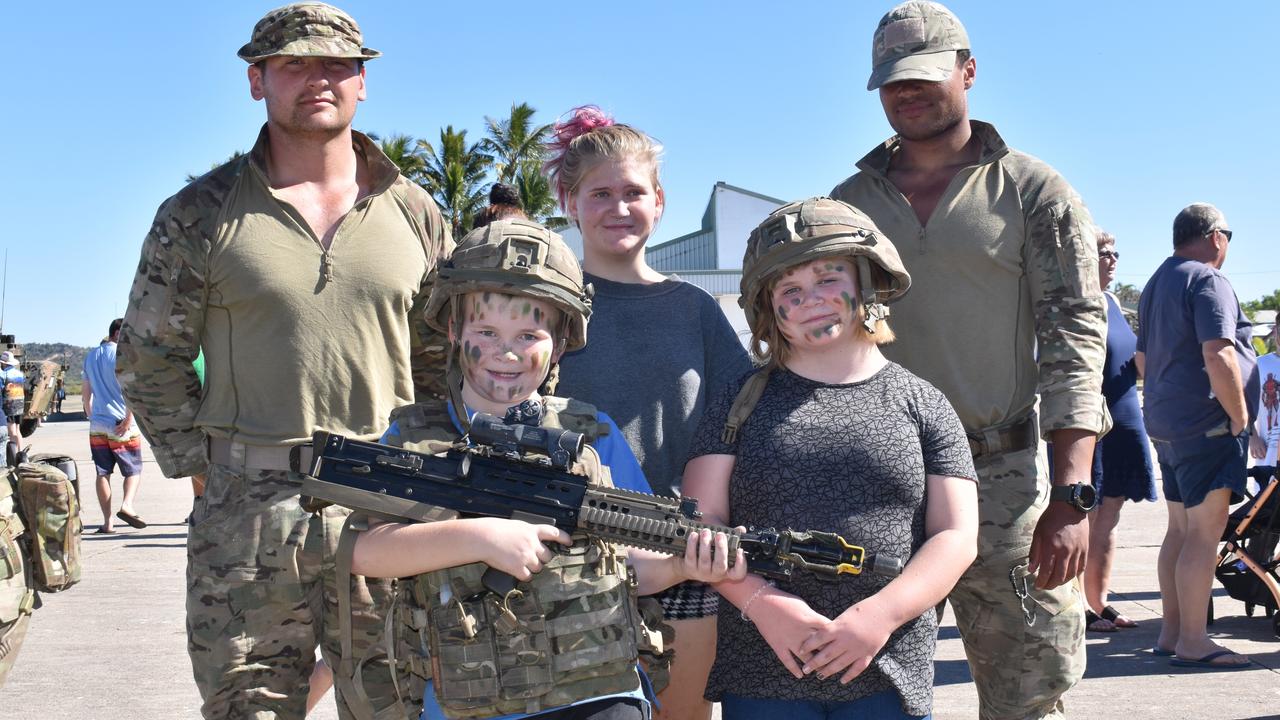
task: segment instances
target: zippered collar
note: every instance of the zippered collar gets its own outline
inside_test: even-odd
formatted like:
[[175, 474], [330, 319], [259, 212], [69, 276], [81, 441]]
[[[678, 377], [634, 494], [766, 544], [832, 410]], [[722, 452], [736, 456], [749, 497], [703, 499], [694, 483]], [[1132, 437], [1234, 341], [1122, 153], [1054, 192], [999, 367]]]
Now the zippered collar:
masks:
[[[1009, 153], [1009, 149], [992, 124], [976, 120], [970, 120], [971, 132], [982, 144], [982, 150], [977, 165], [982, 165], [998, 161]], [[874, 149], [857, 162], [857, 168], [874, 176], [887, 180], [887, 173], [891, 159], [901, 146], [901, 138], [895, 135]]]
[[[353, 130], [352, 135], [354, 149], [367, 163], [371, 181], [370, 192], [366, 197], [379, 195], [391, 187], [400, 175], [399, 168], [385, 155], [374, 141], [364, 134]], [[269, 144], [268, 124], [264, 123], [257, 139], [249, 154], [249, 163], [266, 187], [270, 187], [269, 175], [266, 170]]]

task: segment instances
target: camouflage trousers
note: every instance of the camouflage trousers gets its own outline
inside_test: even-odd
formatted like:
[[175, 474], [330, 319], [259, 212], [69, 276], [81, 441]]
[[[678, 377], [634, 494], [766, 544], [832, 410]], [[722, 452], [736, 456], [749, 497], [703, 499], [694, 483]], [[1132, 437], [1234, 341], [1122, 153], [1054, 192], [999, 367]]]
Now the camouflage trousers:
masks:
[[[338, 539], [347, 511], [333, 506], [315, 514], [303, 510], [299, 501], [300, 475], [281, 471], [237, 470], [221, 465], [210, 465], [204, 497], [197, 502], [189, 534], [187, 580], [187, 628], [189, 652], [205, 718], [304, 718], [309, 677], [314, 667], [316, 646], [336, 673], [340, 652], [335, 561]], [[392, 596], [391, 581], [351, 577], [354, 660], [378, 656]], [[405, 709], [398, 706], [393, 680], [384, 658], [367, 663], [362, 670], [363, 688], [380, 717], [405, 717]], [[350, 699], [336, 691], [339, 718], [351, 718]]]
[[[1015, 720], [1065, 717], [1061, 698], [1083, 675], [1086, 657], [1082, 597], [1078, 579], [1048, 591], [1037, 590], [1031, 577], [1029, 598], [1024, 602], [1015, 594], [1010, 572], [1026, 564], [1035, 525], [1047, 504], [1049, 487], [1044, 451], [1028, 450], [981, 458], [977, 462], [980, 527], [977, 559], [949, 595], [979, 696], [982, 720]], [[1034, 623], [1028, 626], [1028, 612], [1034, 616]]]

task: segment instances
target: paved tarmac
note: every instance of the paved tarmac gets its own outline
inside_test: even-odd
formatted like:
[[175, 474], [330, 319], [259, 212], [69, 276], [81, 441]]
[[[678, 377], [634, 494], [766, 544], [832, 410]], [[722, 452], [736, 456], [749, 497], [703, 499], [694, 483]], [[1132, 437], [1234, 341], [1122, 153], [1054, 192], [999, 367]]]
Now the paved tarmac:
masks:
[[[74, 457], [79, 467], [85, 526], [83, 582], [65, 593], [44, 596], [44, 607], [35, 613], [26, 642], [5, 687], [0, 690], [0, 720], [125, 718], [131, 720], [199, 718], [199, 702], [185, 650], [184, 612], [185, 524], [191, 498], [188, 481], [164, 479], [147, 450], [142, 484], [134, 507], [151, 525], [139, 531], [117, 522], [117, 535], [91, 535], [101, 521], [87, 444], [87, 423], [78, 412], [78, 399], [67, 398], [67, 415], [54, 418], [29, 438], [35, 452], [56, 452]], [[1113, 605], [1141, 623], [1138, 629], [1089, 636], [1086, 678], [1066, 697], [1069, 715], [1076, 718], [1260, 720], [1280, 718], [1280, 643], [1267, 618], [1245, 618], [1243, 605], [1218, 588], [1214, 596], [1218, 620], [1211, 628], [1218, 641], [1254, 658], [1255, 668], [1236, 672], [1198, 672], [1176, 668], [1149, 653], [1158, 631], [1160, 606], [1155, 570], [1156, 556], [1166, 523], [1162, 503], [1128, 504], [1122, 515], [1113, 580]], [[934, 718], [941, 720], [977, 718], [977, 700], [950, 612], [938, 645]], [[338, 717], [329, 698], [310, 717], [331, 720]], [[122, 482], [113, 478], [116, 510]]]

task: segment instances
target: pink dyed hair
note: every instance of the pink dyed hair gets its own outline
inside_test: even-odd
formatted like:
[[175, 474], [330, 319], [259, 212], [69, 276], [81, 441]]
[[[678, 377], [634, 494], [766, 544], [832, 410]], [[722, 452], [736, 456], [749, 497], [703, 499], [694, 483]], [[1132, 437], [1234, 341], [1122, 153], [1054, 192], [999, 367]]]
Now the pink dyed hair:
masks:
[[584, 105], [571, 110], [568, 119], [553, 126], [553, 138], [546, 146], [549, 158], [544, 165], [544, 171], [553, 184], [561, 209], [568, 210], [568, 199], [587, 172], [602, 160], [634, 157], [649, 162], [652, 168], [652, 184], [659, 189], [658, 163], [663, 147], [648, 135], [625, 124], [618, 123], [596, 105]]

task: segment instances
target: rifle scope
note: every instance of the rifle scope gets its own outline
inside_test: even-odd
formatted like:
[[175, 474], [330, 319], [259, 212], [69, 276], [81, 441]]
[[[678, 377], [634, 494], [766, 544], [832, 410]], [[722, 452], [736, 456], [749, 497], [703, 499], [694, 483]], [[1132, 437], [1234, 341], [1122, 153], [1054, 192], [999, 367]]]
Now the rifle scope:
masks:
[[495, 416], [478, 412], [471, 420], [470, 437], [475, 444], [492, 446], [501, 453], [522, 455], [530, 451], [546, 455], [555, 467], [567, 469], [577, 460], [584, 448], [585, 440], [582, 434], [565, 429], [545, 428], [519, 424], [507, 424]]

